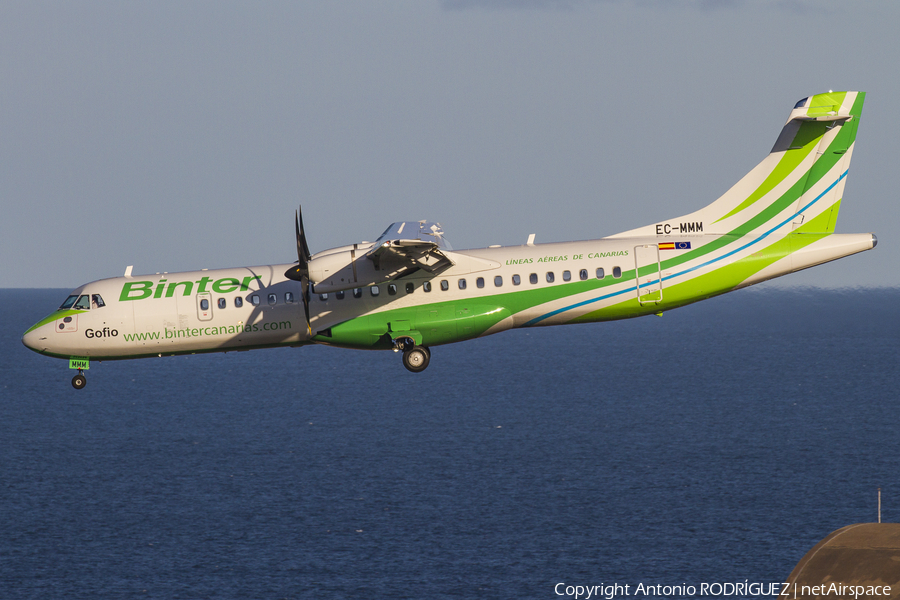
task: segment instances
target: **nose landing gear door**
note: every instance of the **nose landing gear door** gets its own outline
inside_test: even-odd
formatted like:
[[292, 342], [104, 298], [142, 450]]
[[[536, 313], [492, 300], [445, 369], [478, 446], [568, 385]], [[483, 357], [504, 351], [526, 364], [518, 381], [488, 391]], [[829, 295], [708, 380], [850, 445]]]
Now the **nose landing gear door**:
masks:
[[658, 245], [654, 244], [636, 246], [634, 254], [635, 260], [635, 273], [637, 295], [640, 305], [660, 303], [663, 296], [661, 270]]
[[212, 319], [213, 315], [213, 311], [211, 301], [211, 293], [201, 293], [197, 295], [197, 303], [198, 317], [200, 321], [208, 321]]

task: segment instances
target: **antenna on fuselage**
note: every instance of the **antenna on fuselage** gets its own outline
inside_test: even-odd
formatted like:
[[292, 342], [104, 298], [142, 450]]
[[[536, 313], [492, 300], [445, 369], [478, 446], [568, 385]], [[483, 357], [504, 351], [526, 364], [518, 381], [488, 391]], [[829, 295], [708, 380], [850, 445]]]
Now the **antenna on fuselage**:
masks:
[[124, 275], [124, 277], [129, 278], [132, 276], [133, 266], [134, 265], [129, 265], [128, 267], [127, 265]]

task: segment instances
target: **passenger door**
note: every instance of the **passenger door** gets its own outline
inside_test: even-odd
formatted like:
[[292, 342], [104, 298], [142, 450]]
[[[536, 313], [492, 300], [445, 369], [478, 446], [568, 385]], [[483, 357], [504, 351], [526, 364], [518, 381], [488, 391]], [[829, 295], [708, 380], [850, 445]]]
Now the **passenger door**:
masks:
[[210, 321], [213, 317], [213, 311], [211, 293], [199, 293], [197, 296], [197, 303], [198, 317], [200, 321]]
[[659, 303], [662, 299], [661, 269], [658, 244], [647, 244], [634, 247], [636, 288], [639, 303], [642, 305], [650, 303]]

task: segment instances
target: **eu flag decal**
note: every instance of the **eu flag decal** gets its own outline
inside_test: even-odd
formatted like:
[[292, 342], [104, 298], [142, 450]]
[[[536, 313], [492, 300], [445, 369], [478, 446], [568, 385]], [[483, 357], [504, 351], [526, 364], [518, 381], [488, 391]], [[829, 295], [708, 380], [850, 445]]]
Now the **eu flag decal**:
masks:
[[680, 242], [671, 242], [659, 243], [658, 246], [660, 250], [687, 250], [691, 249], [691, 242], [687, 241], [682, 241]]

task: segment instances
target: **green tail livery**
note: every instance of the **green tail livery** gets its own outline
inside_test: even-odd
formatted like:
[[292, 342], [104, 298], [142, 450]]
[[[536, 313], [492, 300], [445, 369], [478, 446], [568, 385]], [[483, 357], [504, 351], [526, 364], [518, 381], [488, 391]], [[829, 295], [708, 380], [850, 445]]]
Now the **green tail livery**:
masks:
[[294, 218], [298, 260], [291, 264], [134, 276], [130, 266], [124, 276], [87, 283], [73, 291], [59, 308], [24, 333], [23, 344], [39, 353], [68, 360], [79, 371], [72, 383], [77, 389], [85, 386], [84, 370], [91, 360], [97, 361], [312, 344], [402, 352], [404, 367], [417, 373], [430, 363], [430, 348], [516, 328], [611, 320], [654, 314], [873, 248], [877, 241], [873, 234], [836, 234], [835, 230], [865, 95], [861, 92], [828, 92], [797, 101], [768, 156], [722, 196], [701, 210], [596, 240], [534, 244], [533, 234], [524, 245], [455, 251], [450, 247], [439, 224], [426, 221], [393, 222], [375, 242], [362, 242], [310, 254], [299, 210]]

